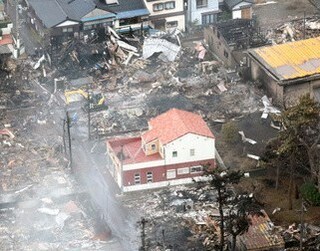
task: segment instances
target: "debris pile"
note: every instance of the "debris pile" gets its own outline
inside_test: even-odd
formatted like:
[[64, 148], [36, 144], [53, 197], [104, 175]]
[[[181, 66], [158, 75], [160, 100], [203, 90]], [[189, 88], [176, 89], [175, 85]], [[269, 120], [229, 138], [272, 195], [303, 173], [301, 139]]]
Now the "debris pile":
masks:
[[320, 20], [318, 16], [312, 16], [314, 17], [309, 17], [302, 19], [293, 20], [289, 22], [279, 25], [272, 30], [267, 33], [266, 38], [276, 44], [286, 43], [287, 42], [296, 41], [304, 39], [318, 37], [320, 34]]
[[[294, 224], [290, 225], [287, 229], [282, 231], [282, 234], [287, 246], [290, 247], [288, 250], [299, 250], [300, 243], [302, 240], [302, 245], [303, 247], [308, 249], [309, 250], [319, 250], [320, 246], [320, 227], [310, 224], [306, 224], [306, 223], [302, 225], [300, 224]], [[302, 231], [301, 233], [301, 229], [303, 229]]]

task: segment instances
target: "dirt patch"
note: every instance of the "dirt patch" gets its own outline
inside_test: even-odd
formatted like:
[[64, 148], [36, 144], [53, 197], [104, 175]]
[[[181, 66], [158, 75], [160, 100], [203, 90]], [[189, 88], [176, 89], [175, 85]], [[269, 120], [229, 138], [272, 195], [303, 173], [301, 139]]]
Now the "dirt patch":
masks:
[[254, 5], [254, 13], [260, 26], [265, 29], [272, 28], [277, 24], [285, 22], [294, 19], [299, 18], [303, 18], [304, 15], [309, 16], [316, 14], [316, 9], [312, 6], [308, 0], [297, 0], [293, 1], [289, 0], [280, 0], [276, 1], [266, 1], [271, 4], [264, 4], [266, 3], [258, 4]]
[[[255, 195], [259, 202], [263, 204], [264, 208], [272, 220], [276, 225], [280, 225], [285, 227], [294, 223], [299, 224], [301, 220], [300, 207], [301, 209], [301, 199], [297, 199], [293, 197], [293, 209], [291, 210], [288, 209], [289, 204], [288, 199], [288, 193], [289, 181], [286, 179], [282, 179], [278, 190], [275, 189], [275, 180], [270, 177], [259, 177], [261, 178], [248, 179], [242, 180], [241, 184], [238, 188], [241, 190], [254, 192]], [[320, 207], [307, 206], [307, 210], [304, 215], [304, 222], [311, 224], [316, 225], [320, 224]], [[273, 213], [276, 208], [280, 208], [280, 210], [273, 214]]]

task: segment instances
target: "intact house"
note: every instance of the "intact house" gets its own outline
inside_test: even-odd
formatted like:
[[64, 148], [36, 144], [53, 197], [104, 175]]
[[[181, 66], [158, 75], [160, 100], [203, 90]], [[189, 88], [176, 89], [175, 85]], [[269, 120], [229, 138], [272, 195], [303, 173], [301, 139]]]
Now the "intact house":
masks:
[[154, 29], [162, 30], [166, 31], [171, 30], [176, 28], [185, 31], [185, 4], [183, 0], [144, 0], [148, 9], [150, 12], [150, 17], [149, 17], [151, 25]]
[[220, 11], [219, 8], [219, 1], [217, 0], [188, 0], [187, 11], [187, 22], [189, 26], [192, 23], [196, 25], [207, 25], [212, 24], [217, 22], [217, 16]]
[[253, 13], [252, 9], [254, 2], [254, 0], [225, 0], [225, 4], [227, 8], [232, 14], [232, 19], [252, 19], [252, 13]]
[[254, 20], [246, 19], [233, 19], [217, 23], [204, 28], [204, 38], [209, 48], [227, 67], [234, 68], [238, 66], [245, 57], [243, 51], [249, 48], [260, 47], [258, 46], [266, 45], [267, 41], [264, 36], [261, 35], [259, 30]]
[[320, 102], [320, 37], [319, 37], [282, 44], [264, 47], [248, 50], [248, 65], [250, 69], [252, 80], [261, 82], [267, 91], [278, 105], [283, 106], [288, 106], [296, 104], [300, 96], [306, 94], [310, 94], [310, 96]]
[[114, 28], [120, 32], [129, 32], [142, 29], [146, 30], [149, 29], [149, 17], [150, 13], [143, 0], [96, 0], [95, 2], [99, 8], [111, 11], [111, 12], [115, 13]]
[[104, 29], [104, 27], [112, 25], [115, 17], [115, 14], [109, 11], [103, 10], [97, 7], [92, 1], [78, 0], [26, 0], [28, 7], [28, 23], [36, 32], [40, 37], [45, 47], [55, 42], [58, 43], [64, 41], [68, 37], [81, 37], [85, 34], [89, 34], [94, 30]]
[[149, 129], [138, 137], [113, 139], [107, 140], [107, 167], [123, 192], [163, 187], [165, 186], [192, 183], [194, 179], [202, 179], [203, 169], [203, 165], [209, 164], [211, 168], [215, 167], [215, 140], [214, 136], [200, 115], [185, 111], [176, 109], [172, 109], [148, 121]]
[[241, 235], [237, 236], [236, 250], [243, 251], [266, 251], [264, 250], [280, 251], [285, 249], [285, 244], [284, 240], [280, 234], [276, 230], [275, 232], [275, 227], [273, 223], [263, 209], [260, 214], [256, 215], [250, 215], [249, 218], [251, 223], [248, 229], [248, 231]]

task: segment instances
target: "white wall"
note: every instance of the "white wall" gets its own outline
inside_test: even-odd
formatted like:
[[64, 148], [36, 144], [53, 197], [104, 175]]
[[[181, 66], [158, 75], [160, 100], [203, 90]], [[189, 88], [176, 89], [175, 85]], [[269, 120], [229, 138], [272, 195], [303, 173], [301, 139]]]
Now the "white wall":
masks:
[[[166, 165], [195, 161], [210, 159], [215, 158], [215, 141], [214, 139], [189, 133], [186, 135], [166, 145], [165, 146], [165, 157]], [[190, 149], [195, 149], [195, 156], [190, 156]], [[173, 151], [177, 151], [177, 157], [173, 157], [172, 154]]]
[[148, 2], [145, 0], [144, 0], [147, 7], [150, 13], [150, 16], [161, 15], [165, 14], [169, 14], [182, 11], [184, 10], [184, 7], [183, 0], [175, 0], [175, 4], [175, 8], [174, 9], [166, 10], [165, 9], [161, 11], [153, 11], [153, 5], [156, 4], [168, 2], [174, 1], [174, 0], [166, 0], [158, 1]]
[[165, 165], [165, 161], [163, 160], [158, 160], [156, 161], [152, 161], [139, 163], [131, 164], [125, 164], [123, 165], [123, 169], [124, 171], [140, 169], [142, 168], [153, 167], [161, 166]]
[[198, 25], [202, 24], [202, 16], [201, 14], [206, 12], [217, 11], [219, 10], [219, 1], [217, 0], [208, 0], [208, 6], [203, 8], [199, 8], [197, 9], [195, 0], [189, 0], [188, 7], [188, 12], [189, 22], [193, 22], [196, 20], [198, 20]]
[[[165, 22], [178, 21], [178, 27], [175, 28], [177, 28], [184, 31], [185, 29], [185, 16], [180, 14], [175, 15], [168, 17], [164, 16], [167, 14], [171, 14], [180, 12], [184, 11], [184, 5], [183, 0], [166, 0], [158, 1], [148, 2], [145, 0], [144, 0], [147, 7], [150, 13], [150, 17], [156, 16], [159, 15], [165, 15], [160, 19], [164, 19], [167, 21]], [[158, 11], [153, 11], [153, 5], [156, 4], [170, 2], [173, 1], [175, 2], [175, 7], [174, 9]]]
[[185, 30], [185, 17], [184, 15], [180, 15], [178, 16], [171, 17], [167, 17], [165, 18], [167, 23], [168, 22], [176, 21], [178, 22], [178, 26], [174, 28], [177, 28], [181, 30]]

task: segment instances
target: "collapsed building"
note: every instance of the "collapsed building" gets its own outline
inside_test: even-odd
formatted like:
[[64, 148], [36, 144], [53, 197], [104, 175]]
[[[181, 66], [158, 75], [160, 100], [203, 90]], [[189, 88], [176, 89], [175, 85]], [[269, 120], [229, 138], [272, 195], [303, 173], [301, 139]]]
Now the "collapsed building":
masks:
[[268, 42], [261, 33], [255, 21], [250, 19], [235, 19], [217, 23], [204, 28], [204, 36], [205, 40], [208, 45], [209, 49], [227, 66], [233, 68], [238, 65], [245, 55], [241, 52], [244, 50], [250, 48], [258, 47], [266, 44]]

